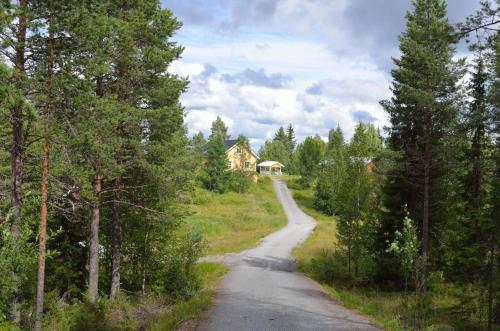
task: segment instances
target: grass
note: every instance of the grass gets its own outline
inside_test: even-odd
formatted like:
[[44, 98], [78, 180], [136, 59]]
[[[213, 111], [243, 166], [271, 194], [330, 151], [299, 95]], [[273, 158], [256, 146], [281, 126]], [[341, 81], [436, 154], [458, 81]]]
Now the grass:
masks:
[[316, 256], [322, 253], [321, 252], [332, 248], [336, 241], [336, 221], [335, 217], [325, 215], [316, 211], [313, 205], [313, 193], [312, 189], [301, 190], [293, 189], [291, 191], [294, 199], [304, 212], [314, 218], [318, 223], [312, 234], [308, 238], [301, 246], [294, 249], [293, 254], [296, 259], [300, 267], [305, 268], [309, 261]]
[[[291, 190], [294, 198], [298, 205], [304, 212], [317, 220], [318, 224], [312, 234], [301, 246], [294, 249], [292, 254], [296, 258], [299, 270], [303, 272], [312, 278], [318, 280], [318, 276], [312, 266], [314, 260], [320, 259], [323, 254], [333, 251], [336, 240], [336, 218], [333, 216], [329, 216], [316, 211], [313, 204], [313, 191], [311, 188], [307, 189], [301, 189], [294, 185], [290, 185], [295, 188]], [[398, 309], [401, 295], [397, 293], [392, 293], [368, 289], [345, 288], [339, 285], [331, 284], [327, 284], [323, 282], [321, 284], [328, 294], [332, 297], [341, 301], [347, 307], [355, 309], [367, 315], [373, 320], [375, 324], [387, 330], [393, 331], [402, 330], [398, 321]]]
[[197, 265], [197, 269], [202, 280], [202, 284], [203, 290], [192, 298], [186, 301], [174, 304], [168, 312], [162, 316], [157, 324], [150, 329], [153, 331], [165, 331], [176, 330], [181, 324], [191, 320], [198, 320], [202, 319], [211, 306], [212, 301], [215, 296], [215, 293], [219, 279], [229, 270], [223, 263], [202, 262]]
[[232, 192], [227, 192], [223, 194], [216, 194], [203, 189], [197, 188], [194, 200], [191, 209], [193, 214], [186, 218], [185, 229], [192, 229], [201, 231], [208, 245], [206, 255], [217, 255], [227, 253], [236, 252], [253, 247], [258, 243], [260, 239], [284, 226], [287, 220], [275, 193], [272, 181], [269, 177], [261, 177], [257, 183], [253, 183], [247, 193], [240, 194]]

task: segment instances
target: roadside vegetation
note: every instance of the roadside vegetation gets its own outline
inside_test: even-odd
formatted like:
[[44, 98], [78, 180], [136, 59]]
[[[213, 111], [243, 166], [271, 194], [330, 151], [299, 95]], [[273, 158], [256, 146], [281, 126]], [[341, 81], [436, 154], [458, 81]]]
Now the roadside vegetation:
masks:
[[337, 231], [336, 227], [337, 217], [332, 215], [327, 215], [317, 210], [314, 206], [314, 190], [310, 188], [302, 188], [297, 180], [293, 180], [287, 183], [291, 189], [294, 200], [303, 211], [315, 219], [318, 223], [310, 237], [300, 246], [293, 250], [293, 255], [297, 262], [299, 270], [320, 283], [329, 295], [338, 300], [347, 307], [355, 309], [370, 317], [378, 325], [389, 331], [396, 330], [403, 330], [399, 323], [399, 304], [402, 296], [396, 292], [388, 292], [374, 289], [356, 288], [346, 281], [347, 273], [344, 258], [336, 254], [337, 240]]
[[274, 191], [274, 185], [269, 177], [260, 177], [256, 183], [251, 183], [246, 193], [238, 193], [230, 191], [223, 194], [216, 193], [197, 187], [190, 210], [194, 213], [185, 219], [184, 228], [190, 231], [202, 232], [207, 246], [205, 255], [216, 255], [236, 252], [256, 246], [260, 239], [286, 225], [287, 219]]
[[[409, 328], [407, 319], [417, 318], [419, 312], [415, 310], [409, 312], [408, 303], [416, 298], [414, 293], [398, 291], [375, 283], [354, 281], [348, 271], [346, 258], [342, 251], [342, 247], [338, 245], [338, 233], [336, 229], [337, 216], [327, 215], [317, 210], [314, 206], [314, 190], [310, 188], [302, 188], [296, 179], [289, 182], [294, 199], [303, 211], [317, 220], [318, 224], [311, 236], [300, 246], [293, 250], [293, 255], [297, 262], [299, 270], [320, 283], [327, 293], [333, 298], [338, 300], [347, 307], [357, 310], [370, 318], [377, 325], [388, 331], [405, 330]], [[434, 312], [428, 323], [438, 330], [448, 327], [459, 330], [476, 330], [477, 326], [455, 312], [456, 307], [461, 305], [461, 298], [465, 292], [471, 290], [466, 288], [443, 283], [439, 280], [431, 280], [434, 293], [430, 301], [426, 303]]]

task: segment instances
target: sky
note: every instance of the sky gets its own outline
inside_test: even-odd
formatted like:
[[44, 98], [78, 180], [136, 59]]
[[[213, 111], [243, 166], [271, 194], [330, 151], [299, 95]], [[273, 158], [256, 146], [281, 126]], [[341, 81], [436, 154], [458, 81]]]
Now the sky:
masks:
[[[162, 0], [163, 7], [171, 9], [184, 25], [173, 39], [185, 47], [182, 58], [171, 65], [170, 72], [190, 79], [189, 89], [180, 99], [186, 111], [186, 121], [190, 136], [201, 130], [207, 137], [212, 122], [218, 115], [227, 123], [232, 138], [242, 134], [249, 138], [253, 148], [257, 150], [265, 141], [272, 138], [280, 126], [293, 125], [299, 142], [307, 136], [318, 134], [326, 139], [329, 129], [340, 125], [346, 137], [350, 138], [358, 121], [369, 122], [382, 129], [388, 125], [388, 118], [378, 101], [390, 97], [392, 57], [399, 57], [398, 36], [405, 28], [405, 14], [411, 7], [411, 0]], [[462, 21], [479, 8], [479, 0], [448, 0], [449, 21], [454, 24]], [[465, 56], [468, 48], [463, 43], [457, 47], [457, 56]]]

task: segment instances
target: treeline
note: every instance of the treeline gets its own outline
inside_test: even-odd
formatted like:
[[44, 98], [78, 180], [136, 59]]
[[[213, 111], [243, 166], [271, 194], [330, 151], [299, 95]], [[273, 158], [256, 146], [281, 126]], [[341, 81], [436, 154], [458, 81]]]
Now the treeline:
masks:
[[[454, 293], [455, 301], [449, 308], [465, 329], [498, 329], [500, 324], [499, 265], [500, 221], [500, 138], [499, 133], [500, 80], [500, 35], [498, 28], [499, 1], [481, 3], [481, 9], [456, 28], [449, 24], [447, 17], [447, 6], [444, 0], [416, 0], [407, 16], [406, 30], [399, 38], [401, 55], [394, 60], [392, 98], [381, 102], [389, 116], [391, 124], [382, 145], [380, 136], [373, 127], [359, 124], [351, 141], [346, 144], [340, 129], [332, 130], [323, 158], [304, 175], [314, 174], [315, 205], [322, 212], [338, 215], [336, 253], [325, 262], [324, 280], [342, 281], [351, 286], [364, 286], [412, 291], [418, 295], [405, 297], [402, 319], [407, 327], [417, 329], [427, 328], [437, 313], [434, 304], [445, 288]], [[455, 43], [468, 38], [472, 56], [466, 59], [457, 59]]]
[[91, 306], [82, 305], [81, 317], [58, 316], [65, 328], [96, 329], [106, 321], [96, 311], [106, 297], [115, 303], [131, 294], [156, 294], [167, 302], [193, 294], [198, 285], [192, 268], [201, 251], [200, 236], [178, 234], [176, 230], [185, 211], [184, 203], [192, 189], [193, 157], [184, 125], [184, 112], [178, 98], [189, 82], [167, 72], [169, 65], [181, 55], [183, 48], [171, 39], [182, 24], [156, 0], [115, 1], [111, 0], [55, 1], [1, 0], [0, 8], [0, 218], [0, 327], [38, 329], [45, 323], [57, 323], [58, 315], [66, 308], [89, 302]]

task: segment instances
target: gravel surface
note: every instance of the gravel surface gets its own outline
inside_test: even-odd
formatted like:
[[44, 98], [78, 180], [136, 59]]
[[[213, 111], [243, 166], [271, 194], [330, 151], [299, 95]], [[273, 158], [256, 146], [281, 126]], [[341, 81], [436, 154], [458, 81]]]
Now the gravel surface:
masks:
[[288, 226], [264, 238], [256, 248], [225, 257], [224, 261], [231, 267], [231, 271], [223, 281], [209, 318], [202, 327], [203, 330], [213, 331], [276, 330], [290, 331], [299, 330], [377, 330], [368, 320], [327, 297], [319, 285], [303, 275], [294, 271], [294, 264], [291, 254], [292, 249], [304, 241], [315, 227], [316, 221], [302, 212], [297, 206], [284, 182], [275, 180], [273, 185], [288, 217]]

